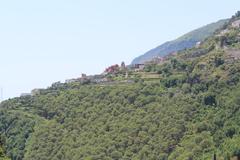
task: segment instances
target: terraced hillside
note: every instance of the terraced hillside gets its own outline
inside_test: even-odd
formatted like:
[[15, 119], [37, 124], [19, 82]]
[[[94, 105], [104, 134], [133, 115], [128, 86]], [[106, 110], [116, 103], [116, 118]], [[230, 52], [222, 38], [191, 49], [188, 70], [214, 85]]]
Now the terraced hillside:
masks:
[[[14, 160], [101, 160], [147, 160], [196, 160], [211, 159], [215, 156], [220, 160], [240, 159], [240, 61], [238, 57], [240, 42], [240, 27], [233, 27], [233, 23], [240, 19], [240, 14], [236, 14], [222, 30], [207, 39], [198, 47], [179, 52], [177, 55], [170, 57], [160, 64], [148, 64], [142, 72], [130, 72], [127, 78], [123, 72], [106, 75], [115, 81], [109, 85], [73, 82], [50, 87], [34, 95], [14, 98], [0, 103], [0, 134], [7, 156]], [[120, 83], [124, 79], [133, 81], [130, 83]]]

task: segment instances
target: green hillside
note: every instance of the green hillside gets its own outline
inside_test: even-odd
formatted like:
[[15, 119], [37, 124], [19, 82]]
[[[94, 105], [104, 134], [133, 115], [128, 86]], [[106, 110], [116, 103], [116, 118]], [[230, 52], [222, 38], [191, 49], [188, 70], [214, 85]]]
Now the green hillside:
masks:
[[158, 56], [162, 56], [162, 57], [174, 52], [183, 50], [191, 48], [195, 46], [197, 42], [202, 41], [207, 38], [213, 35], [215, 31], [223, 26], [228, 20], [220, 20], [220, 21], [207, 25], [195, 30], [188, 33], [180, 37], [175, 40], [167, 42], [147, 52], [140, 56], [135, 58], [132, 62], [132, 64], [137, 64], [144, 63]]
[[[176, 55], [168, 57], [163, 63], [150, 63], [141, 70], [135, 71], [131, 69], [121, 70], [105, 75], [112, 81], [102, 83], [80, 82], [58, 83], [31, 96], [23, 96], [2, 102], [0, 106], [0, 134], [7, 156], [14, 160], [211, 160], [215, 156], [220, 160], [227, 160], [240, 159], [240, 31], [240, 27], [232, 27], [232, 23], [240, 18], [240, 14], [236, 14], [223, 29], [218, 31], [215, 35], [208, 38], [197, 48], [188, 49], [180, 52]], [[125, 75], [127, 70], [128, 76]]]
[[10, 160], [6, 157], [5, 152], [3, 148], [1, 143], [0, 148], [0, 160]]

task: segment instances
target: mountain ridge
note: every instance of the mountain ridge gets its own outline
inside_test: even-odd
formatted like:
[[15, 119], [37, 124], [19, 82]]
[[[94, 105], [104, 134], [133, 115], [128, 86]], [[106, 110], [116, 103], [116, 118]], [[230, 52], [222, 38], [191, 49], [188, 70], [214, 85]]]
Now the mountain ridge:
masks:
[[158, 56], [164, 57], [165, 56], [173, 52], [182, 51], [180, 50], [191, 48], [196, 45], [197, 42], [202, 41], [208, 37], [213, 35], [215, 31], [223, 26], [228, 20], [229, 19], [224, 19], [204, 26], [194, 30], [190, 32], [185, 34], [174, 40], [170, 41], [168, 41], [152, 49], [140, 56], [135, 58], [132, 62], [132, 64], [139, 64], [144, 63]]

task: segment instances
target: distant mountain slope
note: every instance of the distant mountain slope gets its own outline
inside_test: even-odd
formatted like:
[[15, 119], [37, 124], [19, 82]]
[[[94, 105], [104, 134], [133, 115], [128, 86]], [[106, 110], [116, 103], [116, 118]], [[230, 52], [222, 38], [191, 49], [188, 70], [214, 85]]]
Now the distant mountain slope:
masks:
[[164, 56], [170, 53], [182, 50], [186, 48], [192, 48], [197, 42], [202, 41], [207, 38], [207, 37], [212, 36], [215, 31], [223, 26], [227, 21], [227, 19], [225, 19], [202, 27], [186, 34], [182, 36], [175, 40], [167, 42], [155, 48], [136, 58], [132, 61], [132, 64], [144, 63], [144, 62], [148, 61], [157, 56]]

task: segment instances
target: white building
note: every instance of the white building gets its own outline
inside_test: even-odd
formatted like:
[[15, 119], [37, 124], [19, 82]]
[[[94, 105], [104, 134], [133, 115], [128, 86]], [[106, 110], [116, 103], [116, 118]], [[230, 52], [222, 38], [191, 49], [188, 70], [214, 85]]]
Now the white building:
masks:
[[202, 43], [200, 40], [199, 42], [197, 42], [195, 46], [196, 48], [200, 48], [200, 47]]

